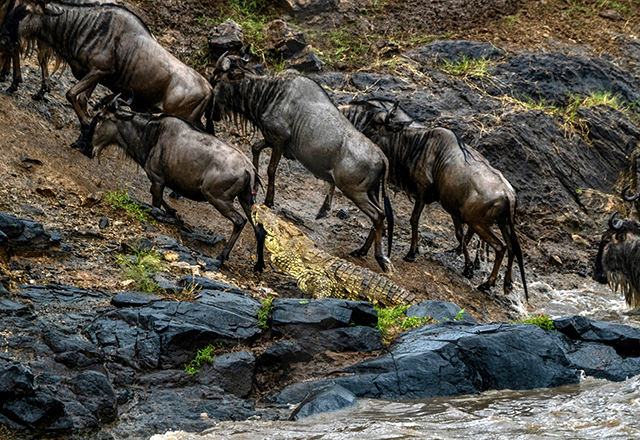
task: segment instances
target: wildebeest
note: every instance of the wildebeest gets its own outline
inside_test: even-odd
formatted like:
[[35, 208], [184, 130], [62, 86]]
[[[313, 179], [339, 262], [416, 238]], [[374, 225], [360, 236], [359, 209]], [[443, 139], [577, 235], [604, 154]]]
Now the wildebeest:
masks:
[[638, 162], [640, 154], [640, 149], [637, 149], [632, 155], [632, 159], [631, 157], [633, 171], [635, 175], [636, 181], [636, 193], [630, 196], [627, 193], [630, 188], [631, 188], [631, 184], [628, 185], [623, 189], [622, 194], [623, 199], [627, 201], [637, 201], [640, 197], [640, 171], [638, 167]]
[[[381, 241], [385, 212], [389, 226], [388, 243], [390, 250], [392, 237], [392, 211], [386, 192], [388, 162], [382, 151], [352, 125], [334, 105], [322, 87], [310, 79], [299, 75], [289, 75], [270, 77], [257, 75], [245, 66], [248, 59], [223, 55], [219, 59], [211, 81], [214, 88], [213, 120], [239, 116], [249, 121], [262, 132], [266, 146], [272, 149], [268, 172], [268, 185], [265, 202], [266, 206], [273, 206], [274, 192], [274, 179], [277, 166], [283, 154], [288, 158], [297, 160], [317, 177], [335, 185], [371, 219], [373, 227], [363, 246], [351, 254], [357, 256], [365, 256], [372, 243], [375, 243], [375, 258], [384, 271], [392, 271], [389, 259], [382, 254]], [[378, 194], [381, 184], [385, 210], [381, 209], [378, 203]]]
[[613, 291], [617, 293], [618, 287], [623, 292], [627, 306], [634, 308], [640, 306], [640, 224], [630, 219], [615, 219], [619, 214], [617, 210], [610, 216], [608, 224], [609, 228], [602, 236], [594, 267], [593, 279], [603, 284], [608, 283]]
[[[20, 0], [8, 15], [3, 30], [11, 29], [1, 43], [8, 47], [23, 39], [36, 39], [43, 42], [68, 64], [73, 74], [79, 80], [65, 95], [77, 113], [84, 135], [92, 121], [87, 113], [87, 101], [97, 84], [102, 84], [115, 94], [133, 97], [132, 109], [142, 111], [160, 112], [181, 117], [199, 125], [206, 108], [211, 103], [212, 93], [211, 85], [198, 73], [178, 60], [160, 45], [140, 18], [122, 6], [114, 4], [75, 2], [44, 2], [40, 0]], [[82, 149], [86, 146], [82, 140], [75, 145]]]
[[[504, 239], [508, 256], [507, 269], [504, 279], [505, 293], [512, 288], [512, 268], [514, 256], [518, 259], [526, 300], [528, 296], [525, 278], [522, 253], [514, 227], [516, 202], [515, 190], [498, 170], [494, 169], [482, 155], [467, 145], [453, 131], [443, 128], [431, 129], [414, 124], [412, 120], [394, 104], [387, 101], [372, 100], [354, 102], [340, 108], [350, 121], [382, 149], [389, 160], [389, 180], [411, 197], [415, 198], [415, 203], [410, 221], [412, 228], [411, 246], [404, 260], [413, 261], [418, 251], [418, 231], [419, 219], [425, 205], [437, 201], [452, 216], [465, 259], [464, 275], [472, 277], [474, 267], [466, 246], [475, 233], [495, 250], [496, 257], [492, 271], [488, 279], [479, 286], [479, 290], [487, 290], [495, 284], [500, 266], [505, 252], [505, 246], [492, 230], [493, 223], [497, 223]], [[463, 224], [467, 224], [469, 228], [466, 236], [462, 238]]]
[[[256, 178], [255, 170], [249, 159], [239, 150], [223, 142], [216, 137], [203, 131], [190, 122], [175, 116], [138, 114], [120, 109], [117, 96], [93, 118], [88, 130], [89, 149], [84, 154], [93, 158], [106, 146], [115, 144], [144, 169], [151, 183], [152, 205], [159, 208], [161, 204], [170, 215], [176, 212], [164, 201], [163, 192], [165, 186], [186, 198], [197, 201], [208, 201], [225, 217], [233, 222], [234, 228], [226, 246], [218, 258], [221, 262], [226, 260], [246, 222], [233, 205], [236, 196], [249, 221], [253, 224], [251, 217], [251, 206], [254, 202], [253, 185]], [[257, 243], [258, 259], [253, 269], [260, 272], [264, 267], [263, 255], [264, 231], [254, 226]]]

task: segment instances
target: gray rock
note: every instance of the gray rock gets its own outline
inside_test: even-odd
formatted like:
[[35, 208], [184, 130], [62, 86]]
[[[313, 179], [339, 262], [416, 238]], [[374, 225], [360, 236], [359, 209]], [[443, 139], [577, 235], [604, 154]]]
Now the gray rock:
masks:
[[[453, 321], [462, 309], [458, 306], [451, 302], [428, 300], [417, 305], [413, 305], [407, 309], [406, 314], [407, 317], [430, 317], [437, 321]], [[465, 311], [462, 315], [462, 321], [474, 324], [478, 323], [472, 316]]]
[[163, 297], [154, 294], [142, 292], [121, 292], [113, 296], [111, 300], [111, 304], [118, 308], [129, 307], [139, 307], [147, 305], [152, 302], [159, 301], [163, 300]]
[[248, 350], [243, 351], [223, 354], [215, 357], [211, 364], [208, 364], [201, 368], [198, 374], [198, 380], [205, 385], [216, 385], [226, 392], [231, 393], [239, 397], [246, 397], [250, 394], [252, 387], [256, 360], [252, 352]]
[[227, 292], [236, 295], [253, 296], [249, 292], [238, 288], [229, 284], [204, 277], [195, 275], [197, 276], [186, 276], [181, 278], [178, 282], [178, 286], [185, 288], [190, 288], [194, 287], [200, 289], [211, 291]]
[[284, 67], [286, 69], [294, 69], [301, 72], [310, 73], [320, 72], [324, 64], [313, 50], [311, 45], [307, 45], [306, 47], [286, 60]]
[[217, 61], [220, 56], [226, 52], [233, 51], [239, 52], [244, 46], [243, 39], [242, 26], [231, 19], [227, 19], [227, 20], [211, 30], [207, 41], [208, 41], [209, 52], [213, 60]]
[[495, 61], [505, 56], [505, 52], [490, 43], [484, 43], [460, 40], [446, 40], [442, 41], [435, 41], [427, 45], [407, 51], [405, 55], [410, 58], [421, 64], [436, 63], [441, 63], [445, 61], [456, 63], [462, 61], [463, 57], [468, 59], [477, 60], [485, 59]]
[[358, 401], [355, 395], [339, 385], [334, 385], [328, 387], [313, 394], [303, 401], [294, 411], [290, 416], [290, 420], [299, 420], [316, 414], [334, 411], [346, 408], [354, 405]]
[[272, 321], [272, 329], [275, 333], [292, 337], [300, 337], [319, 330], [346, 327], [350, 325], [375, 326], [377, 322], [377, 313], [370, 302], [351, 301], [329, 298], [315, 300], [297, 299], [277, 299], [273, 300]]
[[277, 19], [268, 23], [265, 28], [266, 32], [265, 43], [265, 47], [284, 58], [289, 58], [302, 51], [308, 44], [302, 32], [292, 27], [282, 20]]
[[4, 399], [11, 397], [31, 396], [35, 393], [34, 377], [33, 373], [19, 362], [7, 362], [0, 360], [0, 396]]
[[586, 317], [576, 315], [554, 320], [554, 324], [557, 330], [572, 339], [590, 342], [595, 342], [609, 346], [615, 349], [616, 353], [624, 357], [640, 357], [640, 329], [621, 324], [603, 321], [594, 321]]
[[94, 371], [86, 371], [66, 380], [68, 388], [77, 396], [79, 402], [93, 415], [102, 423], [107, 423], [113, 421], [117, 416], [117, 410], [116, 393], [110, 382], [104, 374]]

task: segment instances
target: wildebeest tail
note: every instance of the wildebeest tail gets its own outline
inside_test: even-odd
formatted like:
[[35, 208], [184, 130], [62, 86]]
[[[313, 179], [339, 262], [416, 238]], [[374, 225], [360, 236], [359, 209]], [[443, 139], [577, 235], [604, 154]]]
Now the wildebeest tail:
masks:
[[[509, 219], [511, 234], [511, 240], [513, 251], [518, 261], [520, 272], [525, 294], [525, 298], [528, 303], [528, 291], [526, 283], [522, 251], [519, 242], [515, 229], [514, 221], [515, 219], [515, 205], [513, 208], [513, 214], [511, 211], [511, 206], [509, 210], [510, 212]], [[511, 204], [511, 201], [508, 203]]]
[[387, 220], [388, 231], [388, 251], [387, 256], [390, 257], [391, 253], [393, 237], [394, 221], [393, 212], [389, 197], [388, 198], [386, 190], [388, 181], [388, 166], [389, 165], [385, 164], [382, 186], [382, 193], [384, 204], [385, 215]]

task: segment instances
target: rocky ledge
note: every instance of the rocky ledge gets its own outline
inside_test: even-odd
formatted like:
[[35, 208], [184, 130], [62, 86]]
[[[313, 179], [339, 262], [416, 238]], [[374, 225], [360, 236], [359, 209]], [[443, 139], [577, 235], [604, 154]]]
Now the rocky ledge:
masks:
[[[555, 320], [556, 331], [529, 324], [480, 324], [454, 304], [428, 300], [407, 310], [407, 316], [431, 317], [439, 322], [405, 332], [389, 345], [384, 344], [372, 303], [331, 299], [273, 299], [267, 318], [263, 304], [243, 289], [193, 274], [168, 284], [174, 297], [133, 292], [109, 292], [56, 285], [24, 285], [0, 292], [0, 423], [20, 438], [37, 438], [43, 435], [63, 435], [67, 438], [145, 438], [167, 430], [204, 431], [220, 420], [265, 419], [295, 419], [351, 405], [359, 398], [402, 399], [479, 393], [486, 390], [509, 389], [522, 390], [578, 383], [582, 374], [619, 382], [640, 373], [640, 329], [576, 316]], [[0, 225], [5, 256], [28, 243], [27, 230], [39, 247], [60, 244], [33, 221], [16, 217]], [[189, 374], [185, 368], [199, 351], [210, 344], [217, 348], [214, 358]], [[303, 377], [294, 373], [304, 365], [319, 365], [324, 359], [324, 366]], [[173, 299], [186, 289], [196, 292], [192, 301]], [[188, 249], [183, 249], [186, 258], [193, 258]]]

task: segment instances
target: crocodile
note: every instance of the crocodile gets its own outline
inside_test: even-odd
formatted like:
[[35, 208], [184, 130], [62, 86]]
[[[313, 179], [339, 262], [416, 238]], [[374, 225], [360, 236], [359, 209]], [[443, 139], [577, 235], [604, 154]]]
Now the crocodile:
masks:
[[266, 233], [265, 246], [271, 253], [271, 261], [284, 272], [295, 277], [300, 291], [315, 298], [337, 298], [351, 300], [362, 300], [380, 304], [385, 307], [395, 307], [401, 305], [418, 303], [416, 296], [382, 275], [329, 254], [317, 247], [313, 241], [292, 224], [281, 219], [270, 209], [262, 204], [253, 204], [252, 209], [252, 218], [255, 224], [263, 227]]

